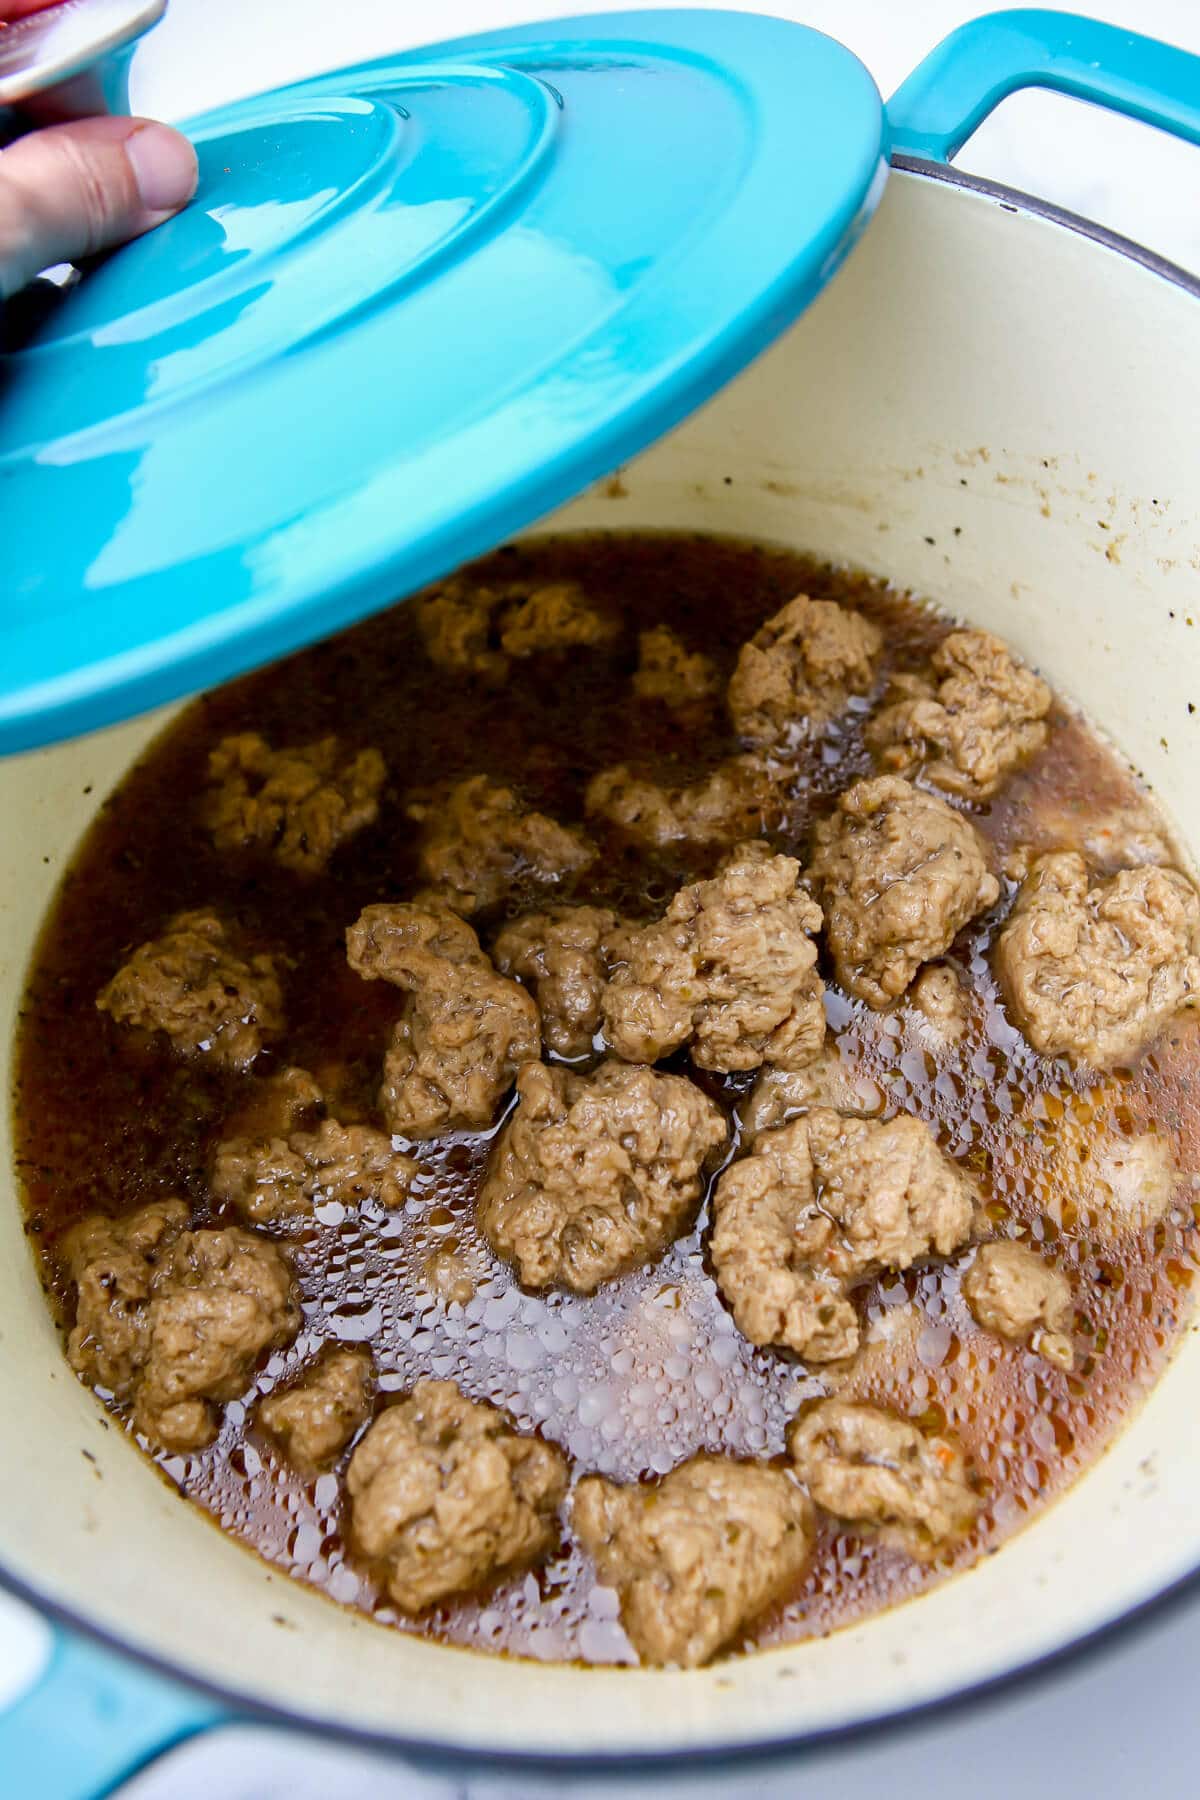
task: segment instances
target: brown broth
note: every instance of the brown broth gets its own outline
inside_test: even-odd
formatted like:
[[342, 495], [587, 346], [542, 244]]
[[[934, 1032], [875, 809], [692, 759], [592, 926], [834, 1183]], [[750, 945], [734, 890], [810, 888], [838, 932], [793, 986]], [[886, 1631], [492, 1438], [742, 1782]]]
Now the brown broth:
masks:
[[[827, 1526], [801, 1588], [746, 1638], [746, 1648], [821, 1634], [905, 1597], [992, 1549], [1093, 1460], [1162, 1368], [1191, 1302], [1197, 1240], [1193, 1171], [1200, 1168], [1196, 1024], [1180, 1023], [1136, 1068], [1089, 1079], [1035, 1055], [1005, 1019], [990, 973], [988, 948], [1013, 891], [1009, 883], [995, 912], [965, 931], [951, 954], [972, 988], [971, 1025], [959, 1045], [935, 1055], [910, 1008], [879, 1015], [829, 987], [830, 1033], [887, 1109], [917, 1113], [982, 1182], [999, 1227], [1021, 1230], [1072, 1275], [1078, 1341], [1090, 1347], [1071, 1375], [976, 1327], [961, 1300], [954, 1262], [879, 1281], [863, 1292], [868, 1349], [847, 1377], [744, 1342], [721, 1303], [704, 1257], [707, 1210], [662, 1259], [590, 1297], [525, 1294], [476, 1234], [472, 1203], [492, 1134], [454, 1133], [417, 1149], [425, 1171], [401, 1213], [330, 1206], [272, 1232], [294, 1252], [306, 1317], [296, 1344], [268, 1360], [207, 1451], [154, 1458], [169, 1481], [268, 1561], [381, 1621], [469, 1647], [554, 1659], [631, 1660], [611, 1591], [595, 1587], [588, 1562], [569, 1544], [545, 1568], [416, 1620], [401, 1617], [343, 1539], [339, 1471], [306, 1481], [256, 1432], [252, 1405], [329, 1339], [372, 1343], [383, 1402], [424, 1374], [448, 1377], [564, 1446], [578, 1468], [630, 1479], [664, 1473], [696, 1449], [773, 1457], [801, 1400], [831, 1390], [878, 1399], [961, 1435], [987, 1497], [974, 1534], [931, 1568]], [[342, 933], [365, 903], [404, 897], [417, 882], [413, 831], [401, 809], [413, 789], [484, 767], [556, 817], [578, 820], [589, 775], [620, 760], [672, 781], [698, 775], [735, 747], [718, 706], [681, 721], [630, 698], [638, 625], [666, 622], [730, 673], [740, 643], [797, 590], [850, 601], [884, 625], [889, 645], [881, 671], [919, 664], [948, 621], [881, 583], [744, 543], [661, 535], [553, 539], [488, 559], [481, 575], [580, 579], [627, 624], [613, 648], [530, 659], [493, 691], [432, 669], [406, 607], [193, 703], [108, 798], [63, 881], [36, 952], [21, 1020], [15, 1117], [28, 1226], [50, 1300], [65, 1325], [72, 1305], [56, 1247], [70, 1224], [97, 1209], [121, 1215], [168, 1193], [186, 1196], [200, 1225], [218, 1220], [205, 1184], [211, 1146], [250, 1078], [220, 1074], [137, 1042], [95, 1009], [95, 995], [134, 945], [157, 933], [173, 911], [213, 903], [286, 958], [290, 1031], [255, 1074], [292, 1062], [335, 1075], [339, 1109], [369, 1110], [398, 996], [349, 972]], [[218, 736], [251, 728], [282, 744], [330, 733], [382, 750], [391, 774], [379, 823], [338, 852], [325, 876], [301, 880], [261, 856], [216, 854], [197, 816], [208, 750]], [[1000, 868], [1015, 842], [1088, 842], [1094, 860], [1119, 862], [1123, 838], [1163, 842], [1165, 830], [1130, 774], [1086, 724], [1058, 708], [1047, 747], [977, 819]], [[1173, 1208], [1156, 1224], [1128, 1223], [1088, 1194], [1106, 1147], [1155, 1132], [1181, 1171]], [[809, 825], [841, 787], [869, 769], [858, 707], [829, 732], [798, 779], [776, 843], [803, 855]], [[713, 863], [644, 856], [612, 843], [576, 892], [652, 917], [678, 882]], [[452, 1244], [478, 1275], [476, 1295], [465, 1308], [436, 1299], [423, 1272], [429, 1255]], [[702, 1078], [735, 1119], [750, 1077]]]

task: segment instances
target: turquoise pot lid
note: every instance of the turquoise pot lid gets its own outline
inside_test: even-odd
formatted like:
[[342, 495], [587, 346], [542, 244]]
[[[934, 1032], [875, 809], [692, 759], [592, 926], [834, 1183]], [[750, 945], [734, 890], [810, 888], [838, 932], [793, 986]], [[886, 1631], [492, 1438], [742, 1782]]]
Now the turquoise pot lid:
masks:
[[646, 446], [712, 394], [804, 309], [833, 273], [876, 206], [885, 172], [883, 107], [869, 75], [846, 49], [810, 29], [754, 15], [666, 10], [560, 20], [391, 56], [208, 113], [188, 126], [201, 158], [199, 195], [185, 213], [84, 275], [33, 340], [0, 363], [0, 751], [17, 750], [100, 726], [234, 675], [330, 633], [498, 543]]

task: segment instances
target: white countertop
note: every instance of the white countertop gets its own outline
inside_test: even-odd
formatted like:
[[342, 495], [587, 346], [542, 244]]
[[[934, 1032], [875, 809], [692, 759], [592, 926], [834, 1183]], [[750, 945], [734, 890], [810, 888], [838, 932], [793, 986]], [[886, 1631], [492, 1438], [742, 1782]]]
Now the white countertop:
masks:
[[[934, 1793], [962, 1783], [976, 1800], [1009, 1800], [1014, 1794], [1070, 1800], [1142, 1792], [1167, 1800], [1194, 1793], [1200, 1756], [1200, 1711], [1195, 1707], [1193, 1670], [1200, 1657], [1200, 1597], [1074, 1665], [1010, 1694], [857, 1746], [807, 1756], [785, 1768], [757, 1765], [741, 1776], [655, 1775], [652, 1785], [679, 1793], [780, 1797], [834, 1784], [839, 1800]], [[133, 77], [136, 108], [171, 118], [283, 81], [416, 42], [554, 12], [556, 0], [441, 0], [426, 6], [395, 0], [173, 0], [168, 18], [140, 52]], [[1053, 95], [1014, 97], [981, 131], [960, 160], [964, 167], [1090, 216], [1200, 273], [1200, 152], [1141, 127]], [[515, 1776], [448, 1777], [283, 1734], [247, 1729], [216, 1734], [165, 1759], [124, 1789], [124, 1800], [352, 1800], [504, 1800], [564, 1793], [563, 1780]], [[863, 59], [886, 95], [946, 30], [989, 9], [952, 0], [760, 0], [756, 8], [798, 18], [841, 39]], [[50, 1635], [32, 1614], [0, 1594], [0, 1710], [25, 1689], [42, 1665]], [[1200, 52], [1200, 0], [1130, 0], [1114, 5], [1078, 0], [1078, 9]], [[563, 13], [610, 10], [587, 0], [560, 0]], [[569, 1791], [597, 1795], [611, 1789], [589, 1781]], [[35, 1800], [7, 1793], [0, 1770], [2, 1800]], [[645, 1791], [644, 1778], [623, 1792]]]

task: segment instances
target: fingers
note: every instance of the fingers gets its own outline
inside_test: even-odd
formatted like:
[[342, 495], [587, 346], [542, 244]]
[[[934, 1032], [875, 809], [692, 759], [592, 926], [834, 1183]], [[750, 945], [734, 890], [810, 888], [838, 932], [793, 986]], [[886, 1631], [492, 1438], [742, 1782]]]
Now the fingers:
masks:
[[47, 266], [76, 260], [139, 235], [179, 210], [194, 194], [197, 178], [196, 154], [186, 139], [166, 126], [138, 119], [94, 118], [33, 132], [0, 152], [0, 301], [9, 296]]

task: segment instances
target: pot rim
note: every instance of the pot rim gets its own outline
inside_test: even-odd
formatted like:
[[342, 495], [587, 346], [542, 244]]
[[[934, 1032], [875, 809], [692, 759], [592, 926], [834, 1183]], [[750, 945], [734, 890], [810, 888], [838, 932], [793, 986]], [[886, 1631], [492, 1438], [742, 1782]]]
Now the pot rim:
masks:
[[[219, 1703], [229, 1713], [153, 1752], [140, 1767], [148, 1767], [206, 1733], [261, 1723], [371, 1752], [399, 1754], [434, 1771], [460, 1770], [603, 1775], [616, 1779], [634, 1778], [655, 1769], [703, 1770], [709, 1773], [784, 1763], [808, 1751], [847, 1752], [864, 1740], [911, 1733], [980, 1705], [997, 1706], [1049, 1675], [1056, 1677], [1084, 1667], [1141, 1636], [1200, 1599], [1199, 1559], [1188, 1572], [1102, 1624], [1033, 1659], [912, 1706], [841, 1725], [811, 1728], [779, 1737], [735, 1740], [707, 1748], [580, 1754], [484, 1749], [326, 1719], [246, 1694], [191, 1671], [172, 1658], [131, 1643], [67, 1605], [42, 1594], [34, 1584], [0, 1562], [0, 1588], [54, 1624], [158, 1676]], [[1049, 201], [941, 162], [897, 154], [890, 160], [893, 172], [974, 193], [1009, 212], [1037, 217], [1086, 238], [1200, 300], [1200, 277], [1134, 240]]]
[[33, 1609], [40, 1617], [153, 1674], [229, 1709], [226, 1716], [215, 1718], [158, 1749], [123, 1777], [129, 1779], [185, 1745], [212, 1733], [263, 1724], [370, 1752], [397, 1754], [436, 1773], [454, 1771], [594, 1775], [624, 1779], [663, 1769], [739, 1773], [749, 1762], [759, 1769], [783, 1764], [807, 1752], [850, 1752], [865, 1740], [906, 1735], [981, 1706], [995, 1707], [1029, 1690], [1048, 1674], [1056, 1678], [1081, 1670], [1141, 1638], [1200, 1600], [1200, 1564], [1165, 1588], [1102, 1625], [1033, 1660], [907, 1708], [828, 1728], [816, 1728], [777, 1738], [736, 1740], [710, 1748], [580, 1754], [482, 1749], [328, 1720], [260, 1699], [188, 1671], [172, 1659], [133, 1644], [44, 1594], [0, 1563], [0, 1590]]
[[947, 186], [970, 190], [996, 202], [1003, 210], [1039, 217], [1084, 237], [1140, 266], [1200, 299], [1200, 277], [1138, 242], [1099, 223], [1049, 201], [936, 160], [912, 157], [896, 153], [889, 162], [892, 171], [941, 183]]

